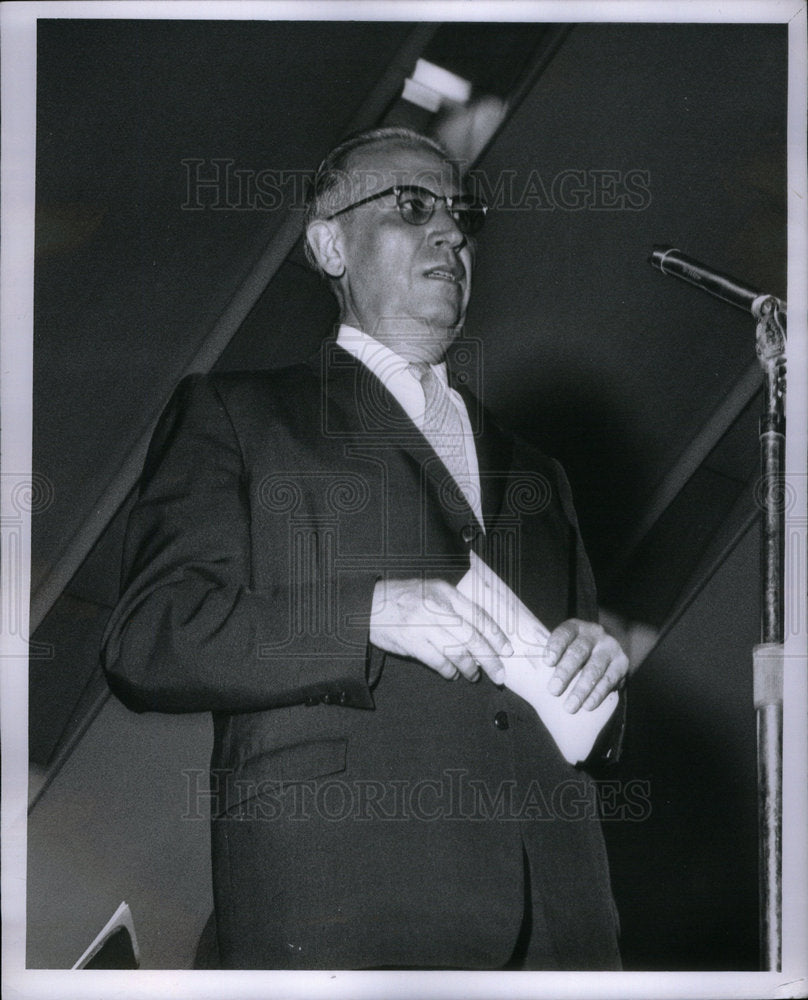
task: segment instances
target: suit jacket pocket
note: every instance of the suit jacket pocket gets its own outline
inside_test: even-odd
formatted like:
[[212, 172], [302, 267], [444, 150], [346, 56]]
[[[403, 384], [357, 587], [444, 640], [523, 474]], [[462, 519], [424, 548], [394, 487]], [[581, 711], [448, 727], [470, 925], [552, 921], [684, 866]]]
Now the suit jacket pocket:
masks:
[[213, 814], [217, 816], [228, 814], [244, 803], [279, 785], [316, 779], [345, 771], [348, 741], [343, 737], [329, 737], [259, 750], [246, 756], [234, 767], [216, 768], [211, 771]]

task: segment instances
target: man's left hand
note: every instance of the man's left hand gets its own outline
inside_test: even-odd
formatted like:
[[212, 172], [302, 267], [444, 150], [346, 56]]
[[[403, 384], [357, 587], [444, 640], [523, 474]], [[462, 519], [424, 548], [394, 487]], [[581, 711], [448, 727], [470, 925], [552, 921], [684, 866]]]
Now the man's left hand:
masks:
[[600, 624], [570, 618], [557, 627], [550, 635], [545, 650], [545, 663], [556, 668], [548, 684], [548, 690], [555, 695], [567, 694], [563, 707], [571, 713], [577, 712], [582, 707], [586, 710], [594, 710], [610, 692], [622, 684], [629, 669], [629, 660], [616, 639], [609, 635]]

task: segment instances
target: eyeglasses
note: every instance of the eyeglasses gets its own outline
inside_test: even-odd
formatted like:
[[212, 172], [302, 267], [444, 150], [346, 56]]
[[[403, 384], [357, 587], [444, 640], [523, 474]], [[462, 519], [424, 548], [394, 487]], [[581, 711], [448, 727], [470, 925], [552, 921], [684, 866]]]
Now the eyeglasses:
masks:
[[326, 222], [355, 208], [391, 194], [395, 195], [398, 212], [404, 221], [415, 226], [425, 225], [433, 216], [436, 204], [440, 201], [446, 202], [447, 211], [462, 234], [471, 235], [479, 231], [483, 224], [488, 208], [486, 204], [466, 194], [454, 196], [440, 196], [420, 186], [393, 186], [351, 204], [326, 217]]

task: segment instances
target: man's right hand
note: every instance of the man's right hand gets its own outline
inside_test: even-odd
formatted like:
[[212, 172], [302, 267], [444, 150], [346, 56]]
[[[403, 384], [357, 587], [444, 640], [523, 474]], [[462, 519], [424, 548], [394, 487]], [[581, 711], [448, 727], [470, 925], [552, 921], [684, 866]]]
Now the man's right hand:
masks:
[[505, 673], [502, 658], [513, 654], [513, 649], [503, 632], [485, 611], [458, 592], [455, 587], [440, 579], [401, 579], [376, 582], [372, 603], [369, 639], [376, 647], [400, 656], [414, 657], [449, 680], [461, 675], [475, 682], [483, 669], [495, 684], [504, 684]]

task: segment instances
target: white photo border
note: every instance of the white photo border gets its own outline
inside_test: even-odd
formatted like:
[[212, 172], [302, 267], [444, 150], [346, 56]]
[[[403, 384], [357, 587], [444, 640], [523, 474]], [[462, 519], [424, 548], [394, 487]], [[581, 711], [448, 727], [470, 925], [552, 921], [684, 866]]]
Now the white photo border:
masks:
[[[808, 185], [806, 181], [806, 4], [792, 0], [738, 0], [734, 3], [609, 0], [513, 0], [417, 2], [389, 0], [266, 2], [123, 0], [116, 2], [9, 2], [2, 5], [2, 275], [0, 284], [2, 385], [2, 458], [4, 470], [31, 470], [36, 34], [37, 18], [105, 18], [261, 20], [588, 21], [775, 23], [789, 24], [788, 129], [788, 261], [789, 369], [787, 468], [797, 491], [797, 510], [806, 511], [808, 416], [806, 400], [808, 290]], [[787, 597], [803, 626], [803, 634], [791, 638], [786, 648], [783, 847], [784, 866], [783, 971], [779, 973], [658, 973], [246, 972], [153, 971], [76, 973], [25, 969], [27, 745], [27, 625], [30, 552], [22, 548], [19, 575], [14, 574], [14, 553], [3, 543], [5, 600], [20, 601], [20, 629], [1, 633], [2, 827], [3, 985], [8, 997], [77, 998], [137, 997], [210, 998], [278, 995], [316, 1000], [335, 997], [438, 998], [573, 997], [577, 998], [784, 997], [807, 995], [806, 941], [808, 937], [806, 861], [806, 709], [808, 694], [804, 630], [808, 523], [802, 522], [801, 550], [785, 569], [791, 584]], [[9, 513], [8, 476], [4, 476], [2, 513]], [[20, 525], [20, 538], [30, 541], [30, 517]]]

